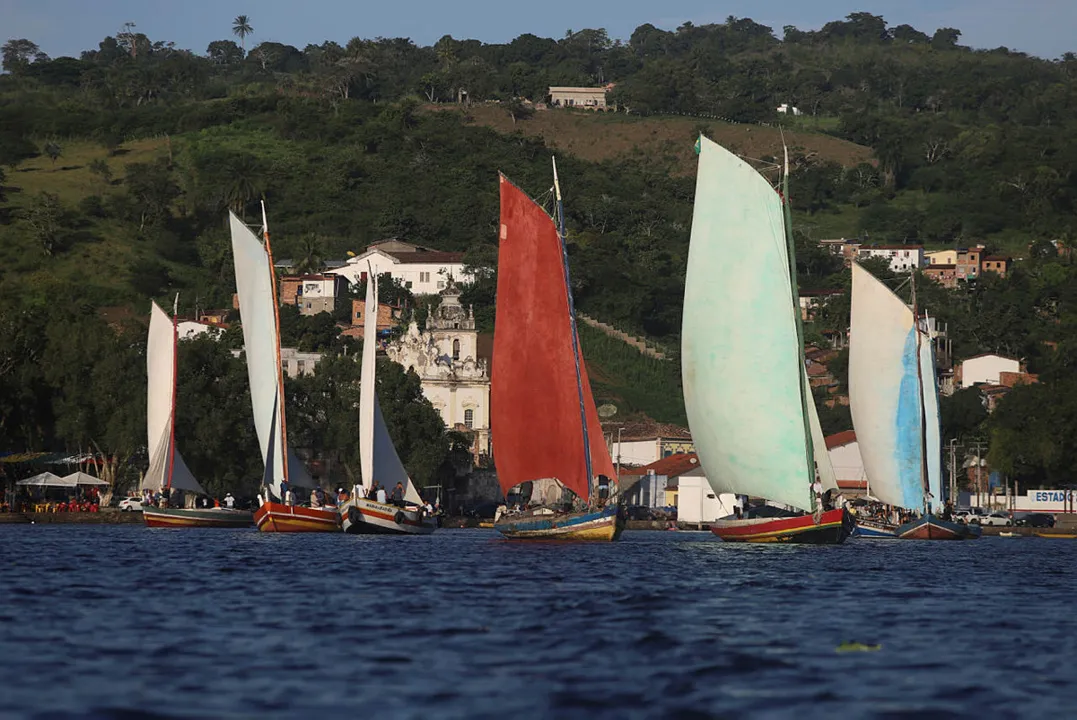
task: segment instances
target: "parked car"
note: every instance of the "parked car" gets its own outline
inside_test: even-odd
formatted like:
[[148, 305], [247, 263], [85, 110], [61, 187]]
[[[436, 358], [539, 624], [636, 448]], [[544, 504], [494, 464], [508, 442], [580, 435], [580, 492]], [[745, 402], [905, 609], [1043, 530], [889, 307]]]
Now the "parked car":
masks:
[[118, 506], [120, 511], [126, 512], [131, 511], [142, 511], [142, 507], [141, 498], [137, 497], [127, 497], [120, 500]]
[[994, 512], [980, 519], [980, 524], [984, 526], [1011, 526], [1013, 522], [1009, 514], [1001, 512]]
[[1016, 519], [1015, 524], [1018, 526], [1024, 526], [1036, 528], [1047, 528], [1054, 527], [1055, 523], [1055, 519], [1054, 515], [1045, 513], [1030, 513]]
[[953, 517], [956, 522], [960, 522], [968, 524], [979, 524], [986, 515], [987, 517], [987, 511], [981, 507], [974, 507], [970, 508], [959, 509], [955, 512]]

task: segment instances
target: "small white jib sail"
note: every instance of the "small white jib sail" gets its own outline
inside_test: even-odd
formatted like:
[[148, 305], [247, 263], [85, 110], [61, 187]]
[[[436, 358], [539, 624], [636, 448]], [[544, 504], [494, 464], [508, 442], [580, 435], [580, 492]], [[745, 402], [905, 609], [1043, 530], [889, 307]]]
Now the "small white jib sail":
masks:
[[375, 387], [378, 310], [378, 278], [368, 263], [367, 284], [364, 311], [364, 333], [360, 393], [359, 446], [362, 480], [368, 492], [376, 481], [390, 494], [398, 482], [404, 486], [404, 500], [418, 505], [423, 502], [398, 455], [383, 418]]
[[933, 345], [928, 329], [929, 323], [916, 321], [914, 312], [904, 301], [861, 266], [855, 263], [852, 267], [852, 300], [849, 367], [850, 408], [866, 472], [871, 481], [872, 494], [885, 504], [915, 510], [924, 509], [925, 491], [930, 491], [932, 510], [940, 504], [941, 464], [941, 437]]
[[234, 213], [229, 212], [236, 281], [255, 427], [266, 471], [264, 483], [272, 497], [282, 499], [281, 483], [286, 482], [293, 487], [314, 488], [315, 484], [293, 451], [287, 445], [286, 418], [284, 403], [283, 371], [280, 356], [279, 322], [274, 270], [268, 243], [268, 230], [264, 229], [266, 247]]
[[154, 491], [183, 490], [201, 494], [205, 492], [188, 468], [176, 446], [175, 435], [175, 418], [177, 377], [178, 335], [174, 316], [171, 320], [156, 303], [151, 303], [151, 316], [147, 347], [147, 446], [149, 453], [149, 468], [142, 481], [141, 489]]

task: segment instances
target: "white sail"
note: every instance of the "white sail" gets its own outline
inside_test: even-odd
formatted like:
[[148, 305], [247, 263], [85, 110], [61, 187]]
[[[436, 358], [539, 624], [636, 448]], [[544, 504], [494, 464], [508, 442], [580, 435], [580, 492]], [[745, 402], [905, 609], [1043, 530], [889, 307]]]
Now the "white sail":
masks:
[[849, 387], [851, 414], [866, 473], [871, 483], [871, 493], [884, 503], [909, 509], [921, 509], [923, 504], [921, 396], [918, 375], [917, 335], [912, 311], [901, 299], [859, 265], [852, 263], [852, 298], [849, 365]]
[[360, 384], [360, 466], [364, 485], [369, 488], [378, 481], [389, 495], [398, 482], [404, 486], [404, 500], [417, 504], [422, 502], [418, 491], [400, 460], [383, 418], [376, 392], [376, 361], [378, 306], [378, 276], [368, 267], [368, 276], [364, 313], [364, 340]]
[[814, 399], [810, 390], [806, 369], [804, 377], [806, 401], [812, 438], [814, 459], [817, 466], [821, 484], [824, 490], [838, 490], [836, 475], [830, 456], [826, 446], [825, 440]]
[[770, 183], [744, 161], [706, 138], [701, 138], [696, 190], [686, 282], [682, 332], [682, 376], [686, 410], [695, 446], [714, 491], [758, 496], [804, 510], [812, 507], [810, 486], [814, 478], [808, 460], [803, 401], [804, 388], [803, 351], [798, 338], [796, 308], [793, 300], [782, 201]]
[[273, 275], [268, 254], [260, 241], [236, 215], [230, 212], [230, 226], [239, 305], [255, 426], [262, 458], [272, 470], [272, 480], [269, 487], [274, 496], [280, 497], [280, 483], [286, 478], [283, 458], [287, 458], [287, 479], [293, 486], [312, 487], [313, 483], [292, 451], [285, 449], [284, 402], [279, 398], [282, 369], [278, 360], [279, 340], [274, 306]]
[[174, 323], [156, 303], [151, 303], [151, 316], [147, 347], [147, 449], [149, 453], [149, 468], [143, 479], [141, 487], [155, 491], [168, 488], [204, 493], [202, 488], [186, 465], [176, 447], [174, 435], [177, 341]]
[[941, 422], [934, 347], [930, 332], [921, 332], [920, 366], [923, 383], [923, 399], [925, 424], [925, 448], [928, 479], [931, 496], [930, 507], [933, 512], [938, 512], [943, 505], [942, 488], [942, 463]]

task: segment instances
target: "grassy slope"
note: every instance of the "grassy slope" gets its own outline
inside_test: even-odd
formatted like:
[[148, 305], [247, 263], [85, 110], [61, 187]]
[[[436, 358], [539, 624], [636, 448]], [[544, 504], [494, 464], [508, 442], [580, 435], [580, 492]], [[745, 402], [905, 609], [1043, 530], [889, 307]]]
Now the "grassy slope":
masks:
[[[673, 162], [682, 174], [694, 173], [696, 161], [693, 147], [696, 137], [701, 130], [718, 143], [748, 157], [781, 156], [782, 134], [778, 128], [744, 124], [732, 124], [710, 119], [675, 116], [643, 117], [620, 114], [557, 110], [538, 111], [529, 119], [514, 123], [506, 110], [494, 105], [478, 105], [467, 110], [474, 124], [488, 126], [502, 133], [520, 132], [525, 135], [542, 137], [548, 147], [568, 152], [586, 160], [599, 161], [641, 153], [656, 154]], [[799, 148], [846, 166], [871, 161], [871, 149], [829, 135], [786, 130], [785, 137], [790, 149]]]

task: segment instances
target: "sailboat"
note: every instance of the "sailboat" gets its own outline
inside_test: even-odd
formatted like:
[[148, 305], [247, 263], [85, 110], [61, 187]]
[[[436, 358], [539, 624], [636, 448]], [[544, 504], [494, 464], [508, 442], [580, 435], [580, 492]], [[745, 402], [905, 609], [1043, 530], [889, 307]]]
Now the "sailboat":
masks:
[[[424, 535], [432, 533], [436, 528], [436, 517], [426, 514], [423, 508], [423, 501], [400, 460], [383, 418], [375, 387], [378, 308], [378, 275], [368, 266], [366, 297], [364, 313], [364, 340], [361, 372], [359, 446], [362, 484], [353, 488], [352, 497], [340, 507], [343, 531], [353, 534], [391, 534]], [[380, 502], [366, 496], [374, 489], [377, 482], [389, 493], [399, 482], [404, 488], [404, 507]]]
[[934, 351], [927, 322], [919, 318], [915, 302], [915, 275], [913, 279], [913, 308], [856, 262], [852, 263], [852, 299], [849, 366], [850, 409], [865, 468], [874, 496], [889, 506], [923, 513], [922, 517], [907, 524], [863, 521], [859, 530], [870, 536], [924, 539], [961, 539], [976, 536], [977, 528], [940, 519], [936, 514], [941, 503], [941, 433]]
[[[807, 377], [787, 208], [776, 189], [750, 165], [702, 135], [698, 143], [699, 161], [685, 290], [682, 330], [682, 379], [686, 411], [697, 453], [713, 491], [763, 498], [770, 503], [743, 517], [723, 518], [711, 524], [711, 531], [727, 542], [843, 543], [855, 524], [845, 508], [823, 510], [821, 494], [813, 492], [814, 481], [836, 492], [836, 484]], [[775, 503], [792, 509], [780, 510]]]
[[520, 539], [616, 541], [625, 525], [625, 514], [618, 497], [615, 474], [592, 395], [586, 367], [580, 353], [564, 238], [563, 208], [555, 163], [554, 181], [560, 229], [541, 206], [501, 174], [500, 179], [500, 221], [496, 319], [491, 386], [491, 433], [500, 486], [507, 496], [530, 493], [529, 501], [511, 510], [500, 508], [493, 526], [507, 538]]
[[230, 227], [245, 352], [255, 425], [265, 469], [259, 498], [260, 506], [254, 511], [254, 519], [260, 531], [281, 532], [323, 532], [340, 531], [339, 514], [335, 507], [315, 508], [285, 503], [286, 489], [291, 489], [298, 499], [297, 489], [317, 486], [287, 443], [283, 374], [280, 356], [279, 311], [268, 227], [263, 203], [263, 227], [264, 245], [234, 213], [230, 212]]
[[[175, 433], [175, 419], [177, 379], [178, 337], [175, 308], [171, 320], [155, 302], [151, 304], [151, 312], [147, 351], [147, 446], [149, 450], [149, 468], [143, 479], [141, 487], [143, 491], [158, 492], [167, 499], [176, 490], [204, 495], [205, 491], [192, 474], [176, 446]], [[168, 507], [166, 502], [164, 508], [143, 504], [143, 518], [148, 527], [248, 527], [253, 523], [250, 511], [221, 508], [192, 508]]]

